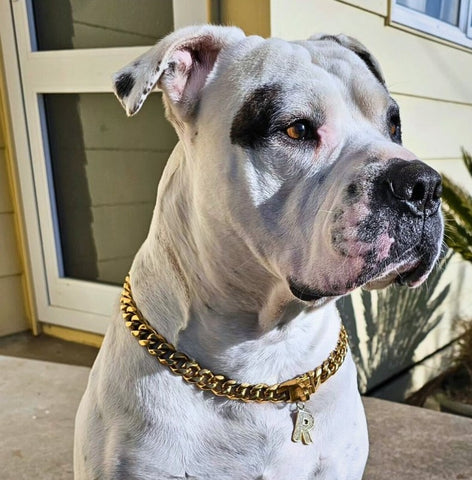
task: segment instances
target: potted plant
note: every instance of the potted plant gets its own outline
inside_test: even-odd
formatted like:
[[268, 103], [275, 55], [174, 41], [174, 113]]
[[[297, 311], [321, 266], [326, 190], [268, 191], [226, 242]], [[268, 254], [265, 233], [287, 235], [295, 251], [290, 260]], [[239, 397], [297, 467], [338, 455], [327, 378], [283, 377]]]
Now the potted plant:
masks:
[[[457, 343], [454, 347], [451, 367], [406, 400], [412, 404], [436, 407], [444, 411], [472, 417], [472, 320], [461, 323], [461, 334]], [[443, 207], [445, 222], [445, 241], [448, 247], [462, 256], [465, 261], [472, 263], [472, 196], [448, 177], [443, 174]], [[472, 156], [464, 150], [462, 150], [464, 164], [472, 178]]]

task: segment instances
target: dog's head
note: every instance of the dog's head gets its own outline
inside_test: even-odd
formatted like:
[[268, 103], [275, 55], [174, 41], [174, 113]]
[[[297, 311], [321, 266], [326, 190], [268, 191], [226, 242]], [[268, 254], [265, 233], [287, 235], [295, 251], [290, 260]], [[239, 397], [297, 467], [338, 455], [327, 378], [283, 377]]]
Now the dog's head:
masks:
[[167, 37], [142, 56], [115, 75], [115, 91], [129, 115], [135, 114], [154, 86], [163, 90], [168, 116], [175, 126], [191, 161], [198, 162], [194, 179], [200, 204], [220, 228], [224, 225], [246, 243], [257, 258], [301, 300], [312, 302], [344, 294], [361, 285], [373, 288], [383, 287], [395, 281], [414, 287], [425, 281], [438, 255], [443, 231], [440, 207], [441, 184], [439, 175], [402, 146], [399, 107], [389, 94], [377, 60], [358, 41], [346, 36], [319, 35], [306, 41], [294, 42], [245, 36], [238, 28], [205, 26], [185, 28]]

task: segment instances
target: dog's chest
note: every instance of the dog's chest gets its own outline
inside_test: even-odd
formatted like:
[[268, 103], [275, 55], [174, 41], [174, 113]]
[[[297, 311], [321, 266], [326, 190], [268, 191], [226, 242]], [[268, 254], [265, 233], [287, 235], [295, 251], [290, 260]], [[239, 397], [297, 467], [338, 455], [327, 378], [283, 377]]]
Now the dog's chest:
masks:
[[[242, 404], [233, 401], [217, 403], [209, 408], [207, 404], [181, 399], [178, 405], [168, 405], [154, 425], [148, 424], [146, 431], [140, 433], [140, 439], [133, 447], [134, 469], [142, 461], [151, 471], [162, 472], [160, 478], [177, 478], [214, 479], [253, 479], [276, 480], [293, 478], [298, 480], [331, 479], [346, 479], [345, 472], [333, 471], [340, 457], [356, 459], [355, 441], [351, 449], [346, 443], [346, 439], [333, 432], [333, 428], [341, 428], [342, 419], [330, 419], [323, 415], [315, 415], [315, 425], [312, 431], [313, 444], [307, 445], [292, 442], [291, 438], [294, 426], [294, 406], [286, 405], [282, 406], [251, 404]], [[345, 429], [352, 431], [356, 425], [345, 425]], [[148, 478], [144, 474], [139, 478]]]
[[[181, 477], [204, 479], [251, 479], [314, 478], [313, 473], [320, 470], [321, 462], [319, 452], [319, 443], [315, 436], [313, 445], [294, 444], [291, 440], [293, 425], [292, 417], [288, 408], [268, 414], [264, 406], [258, 405], [230, 406], [209, 414], [207, 408], [200, 409], [194, 405], [192, 409], [193, 422], [188, 424], [183, 416], [171, 426], [160, 424], [158, 436], [156, 430], [147, 432], [151, 451], [146, 452], [147, 448], [138, 447], [136, 454], [143, 455], [143, 460], [148, 462], [150, 458], [156, 459], [156, 468], [166, 463], [166, 473]], [[245, 406], [259, 411], [254, 416], [253, 412], [247, 413]], [[196, 416], [200, 421], [195, 422]]]

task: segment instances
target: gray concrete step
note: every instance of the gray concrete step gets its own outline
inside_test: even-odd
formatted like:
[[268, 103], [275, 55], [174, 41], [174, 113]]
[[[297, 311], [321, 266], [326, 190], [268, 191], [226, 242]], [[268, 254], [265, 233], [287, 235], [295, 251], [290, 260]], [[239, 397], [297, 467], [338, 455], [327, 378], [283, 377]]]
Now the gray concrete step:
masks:
[[[0, 356], [0, 479], [5, 480], [72, 480], [73, 421], [76, 409], [87, 382], [89, 368], [14, 357]], [[371, 439], [370, 457], [364, 480], [472, 480], [472, 420], [455, 416], [371, 398], [364, 398]]]

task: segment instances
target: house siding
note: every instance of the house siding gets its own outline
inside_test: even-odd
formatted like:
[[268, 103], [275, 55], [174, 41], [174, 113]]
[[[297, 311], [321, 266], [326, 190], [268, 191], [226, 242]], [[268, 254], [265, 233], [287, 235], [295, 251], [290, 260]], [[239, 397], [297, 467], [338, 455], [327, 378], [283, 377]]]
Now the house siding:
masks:
[[[18, 245], [15, 228], [15, 211], [11, 197], [7, 164], [7, 156], [4, 125], [0, 121], [0, 290], [2, 294], [2, 307], [0, 311], [0, 336], [3, 336], [25, 330], [29, 328], [25, 307], [22, 284], [22, 268], [17, 245]], [[0, 96], [0, 113], [3, 108]]]

